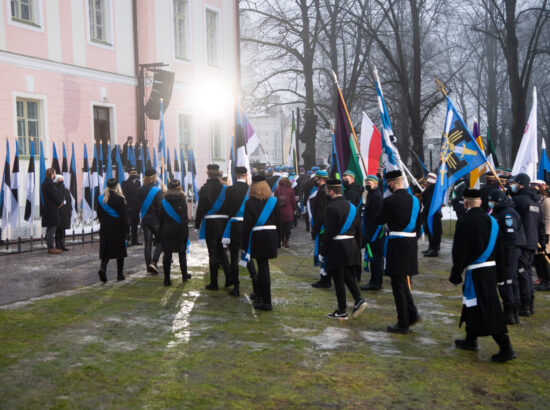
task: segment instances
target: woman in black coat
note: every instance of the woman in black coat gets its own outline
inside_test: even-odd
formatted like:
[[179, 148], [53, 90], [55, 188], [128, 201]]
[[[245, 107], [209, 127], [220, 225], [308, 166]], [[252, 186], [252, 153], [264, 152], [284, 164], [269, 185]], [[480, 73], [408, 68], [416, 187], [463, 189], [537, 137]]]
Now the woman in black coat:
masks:
[[112, 178], [107, 181], [107, 189], [98, 198], [96, 209], [97, 209], [97, 216], [100, 222], [100, 253], [101, 265], [98, 273], [101, 281], [106, 283], [107, 279], [106, 274], [107, 265], [110, 259], [117, 259], [117, 280], [124, 280], [123, 269], [124, 259], [127, 255], [125, 239], [129, 231], [125, 199], [123, 195], [120, 187], [115, 179]]
[[71, 228], [72, 210], [72, 206], [71, 195], [69, 191], [65, 186], [63, 176], [58, 175], [56, 181], [56, 187], [58, 190], [58, 195], [63, 201], [62, 207], [58, 207], [59, 223], [56, 228], [55, 238], [56, 248], [65, 251], [70, 250], [65, 245], [65, 230]]
[[[255, 296], [254, 309], [272, 311], [270, 282], [269, 259], [277, 258], [277, 250], [280, 246], [281, 230], [281, 222], [280, 211], [276, 198], [271, 195], [271, 190], [262, 174], [253, 176], [248, 199], [245, 205], [243, 220], [242, 239], [243, 253], [252, 258], [256, 259], [258, 266], [258, 279], [257, 288], [258, 292]], [[267, 219], [263, 224], [258, 224], [258, 220], [265, 206], [273, 205], [274, 202], [274, 206]]]
[[183, 281], [187, 281], [192, 276], [187, 274], [187, 262], [186, 258], [188, 235], [188, 217], [186, 197], [183, 191], [179, 180], [171, 180], [168, 185], [168, 190], [164, 193], [159, 220], [160, 221], [161, 243], [163, 254], [164, 286], [171, 286], [170, 274], [172, 258], [172, 253], [178, 253], [182, 278]]

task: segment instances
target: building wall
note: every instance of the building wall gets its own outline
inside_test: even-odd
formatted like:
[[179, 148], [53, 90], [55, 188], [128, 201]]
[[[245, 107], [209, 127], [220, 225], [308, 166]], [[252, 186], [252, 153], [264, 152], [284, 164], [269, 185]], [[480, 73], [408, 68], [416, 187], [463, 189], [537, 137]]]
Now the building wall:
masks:
[[[250, 119], [271, 164], [276, 165], [285, 164], [288, 155], [288, 140], [286, 144], [283, 143], [290, 138], [290, 132], [288, 120], [280, 107], [273, 107], [267, 111], [264, 115], [251, 116]], [[259, 147], [251, 156], [251, 161], [266, 162], [266, 158]]]

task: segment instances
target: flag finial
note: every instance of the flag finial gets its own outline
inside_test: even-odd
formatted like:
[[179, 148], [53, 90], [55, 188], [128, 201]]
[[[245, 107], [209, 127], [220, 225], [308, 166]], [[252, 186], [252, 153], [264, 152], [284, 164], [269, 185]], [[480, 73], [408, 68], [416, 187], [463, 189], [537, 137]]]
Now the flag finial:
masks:
[[443, 93], [444, 96], [447, 97], [447, 93], [444, 86], [443, 82], [436, 77], [435, 76], [435, 81], [437, 90]]

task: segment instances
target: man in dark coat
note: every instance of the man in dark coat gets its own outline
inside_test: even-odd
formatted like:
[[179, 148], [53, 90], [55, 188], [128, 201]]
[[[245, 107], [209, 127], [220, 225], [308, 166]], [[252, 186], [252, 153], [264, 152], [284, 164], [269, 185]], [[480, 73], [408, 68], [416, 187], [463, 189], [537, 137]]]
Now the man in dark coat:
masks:
[[497, 282], [503, 280], [505, 267], [498, 263], [505, 259], [498, 255], [503, 252], [502, 244], [498, 239], [498, 222], [493, 218], [487, 215], [481, 207], [480, 191], [475, 189], [467, 189], [464, 193], [464, 199], [467, 212], [462, 220], [457, 221], [452, 250], [453, 265], [449, 281], [457, 285], [462, 282], [462, 272], [466, 270], [463, 292], [463, 306], [460, 323], [466, 322], [466, 339], [455, 339], [455, 344], [459, 349], [478, 351], [477, 337], [491, 335], [500, 348], [499, 352], [491, 357], [491, 361], [500, 362], [507, 361], [516, 357], [512, 348], [497, 293]]
[[64, 186], [64, 179], [62, 175], [58, 175], [56, 179], [56, 187], [58, 191], [58, 195], [63, 201], [62, 206], [58, 208], [59, 218], [59, 223], [56, 228], [55, 237], [56, 248], [65, 251], [70, 250], [65, 245], [65, 238], [66, 234], [65, 230], [71, 228], [72, 208], [72, 204], [70, 191]]
[[503, 304], [506, 324], [513, 325], [519, 323], [519, 318], [520, 296], [518, 282], [518, 264], [522, 249], [526, 244], [525, 234], [523, 228], [520, 216], [516, 210], [515, 203], [507, 197], [505, 193], [499, 189], [495, 189], [488, 195], [488, 205], [489, 209], [493, 209], [493, 216], [498, 219], [499, 227], [499, 239], [504, 247], [504, 260], [498, 262], [504, 267], [502, 280], [498, 281], [498, 288]]
[[216, 164], [208, 164], [207, 169], [208, 179], [199, 191], [199, 199], [195, 219], [195, 228], [199, 230], [199, 241], [206, 244], [208, 249], [209, 259], [210, 282], [205, 288], [209, 290], [218, 290], [218, 267], [220, 263], [226, 277], [225, 288], [232, 286], [229, 270], [227, 255], [223, 247], [222, 242], [223, 231], [228, 220], [228, 215], [219, 212], [223, 204], [226, 187], [221, 183], [220, 178], [219, 166]]
[[307, 178], [303, 183], [301, 188], [301, 192], [300, 199], [302, 203], [304, 208], [304, 212], [303, 214], [306, 226], [306, 231], [309, 232], [310, 230], [310, 222], [311, 216], [309, 212], [308, 202], [310, 197], [313, 193], [316, 188], [317, 182], [317, 178], [311, 175], [313, 171], [308, 171]]
[[156, 186], [156, 171], [152, 169], [148, 169], [145, 173], [144, 184], [138, 191], [138, 204], [140, 211], [141, 222], [144, 239], [144, 254], [147, 271], [152, 274], [158, 274], [159, 272], [157, 265], [160, 255], [162, 251], [160, 243], [160, 222], [159, 220], [161, 208], [161, 204], [163, 197], [162, 189]]
[[187, 201], [179, 180], [170, 180], [167, 191], [164, 195], [159, 219], [161, 235], [161, 244], [163, 256], [164, 286], [171, 286], [170, 274], [172, 259], [172, 255], [174, 252], [178, 254], [183, 283], [192, 277], [187, 272], [187, 261], [186, 257], [188, 236], [188, 218]]
[[[326, 209], [329, 199], [326, 189], [326, 182], [328, 178], [328, 172], [325, 170], [320, 170], [316, 172], [317, 190], [309, 197], [309, 209], [311, 212], [311, 219], [312, 223], [311, 228], [311, 235], [313, 240], [317, 241], [318, 245], [317, 248], [320, 249], [323, 240], [324, 230], [324, 218]], [[329, 273], [323, 268], [323, 264], [321, 262], [320, 276], [319, 280], [311, 284], [312, 287], [321, 288], [331, 288], [331, 278]]]
[[121, 159], [123, 164], [126, 169], [130, 168], [132, 165], [129, 160], [128, 158], [129, 150], [133, 148], [134, 148], [133, 140], [133, 136], [128, 136], [127, 141], [123, 144], [122, 157]]
[[512, 198], [516, 206], [517, 211], [521, 217], [526, 239], [526, 244], [522, 249], [522, 253], [519, 260], [518, 279], [521, 300], [520, 304], [519, 315], [527, 317], [531, 316], [534, 312], [534, 286], [531, 273], [531, 266], [533, 263], [534, 257], [539, 245], [544, 248], [548, 240], [545, 230], [545, 226], [540, 205], [535, 189], [529, 187], [530, 182], [530, 178], [527, 174], [520, 173], [512, 178], [509, 182]]
[[360, 207], [362, 201], [362, 197], [364, 190], [361, 186], [354, 182], [356, 176], [354, 172], [350, 170], [346, 170], [343, 175], [342, 179], [342, 183], [344, 188], [344, 197], [352, 203], [355, 207]]
[[359, 289], [364, 290], [374, 291], [382, 289], [383, 275], [384, 257], [383, 253], [385, 237], [385, 231], [383, 226], [375, 223], [383, 203], [383, 197], [382, 192], [379, 188], [379, 180], [377, 176], [373, 175], [368, 175], [366, 181], [367, 196], [363, 218], [365, 250], [365, 258], [370, 264], [371, 280]]
[[[247, 182], [247, 171], [246, 167], [238, 166], [234, 170], [236, 178], [235, 183], [226, 189], [225, 200], [219, 213], [228, 215], [229, 219], [225, 228], [222, 240], [224, 247], [228, 246], [230, 251], [230, 276], [234, 288], [228, 293], [233, 296], [240, 296], [239, 265], [242, 245], [241, 241], [243, 216], [244, 212], [244, 203], [248, 196], [249, 186]], [[246, 265], [251, 277], [253, 288], [253, 297], [256, 294], [257, 274], [254, 263], [251, 259]]]
[[433, 216], [432, 228], [433, 232], [428, 229], [428, 218], [437, 177], [434, 173], [428, 173], [426, 181], [427, 183], [425, 188], [421, 195], [422, 201], [422, 212], [421, 214], [424, 231], [428, 235], [429, 243], [429, 248], [423, 252], [424, 256], [429, 257], [437, 257], [439, 252], [441, 240], [442, 228], [441, 220], [442, 218], [441, 208]]
[[480, 192], [482, 203], [481, 208], [487, 213], [489, 210], [488, 203], [489, 199], [488, 198], [490, 193], [496, 189], [501, 188], [496, 178], [493, 174], [485, 173], [485, 184], [480, 188]]
[[385, 244], [385, 257], [386, 263], [385, 274], [390, 276], [398, 320], [397, 324], [387, 327], [388, 332], [405, 334], [409, 332], [409, 327], [417, 323], [421, 320], [411, 294], [410, 277], [418, 274], [417, 240], [420, 230], [419, 201], [404, 189], [402, 172], [398, 170], [386, 172], [387, 187], [393, 193], [383, 200], [383, 206], [376, 220], [377, 225], [387, 224], [389, 232]]
[[121, 187], [126, 200], [127, 210], [131, 235], [129, 239], [129, 246], [136, 245], [142, 245], [138, 240], [138, 227], [140, 220], [140, 209], [138, 205], [138, 194], [141, 187], [141, 183], [136, 169], [131, 169], [128, 179], [122, 182]]
[[57, 225], [59, 225], [59, 214], [58, 209], [63, 205], [63, 201], [58, 192], [53, 180], [55, 177], [55, 171], [52, 167], [45, 170], [45, 179], [41, 187], [43, 203], [41, 211], [42, 223], [42, 227], [46, 227], [46, 241], [49, 254], [57, 254], [63, 251], [55, 247], [54, 239]]
[[321, 261], [326, 260], [325, 269], [333, 279], [339, 308], [327, 316], [331, 318], [338, 319], [347, 319], [345, 286], [350, 291], [354, 299], [354, 307], [351, 316], [356, 316], [366, 308], [367, 304], [361, 296], [355, 279], [354, 268], [361, 267], [361, 232], [360, 213], [355, 205], [342, 196], [341, 180], [327, 180], [327, 193], [331, 200], [326, 207], [324, 219], [325, 231], [319, 255]]

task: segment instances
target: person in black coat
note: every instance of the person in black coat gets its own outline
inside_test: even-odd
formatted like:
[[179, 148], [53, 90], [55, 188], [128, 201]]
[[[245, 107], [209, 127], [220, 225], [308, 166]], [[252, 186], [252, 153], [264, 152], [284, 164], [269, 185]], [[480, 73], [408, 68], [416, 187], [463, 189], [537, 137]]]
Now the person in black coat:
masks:
[[142, 245], [138, 240], [138, 227], [140, 220], [140, 209], [138, 205], [138, 194], [141, 187], [141, 183], [136, 169], [131, 169], [128, 179], [122, 182], [121, 187], [127, 203], [127, 212], [129, 220], [128, 222], [130, 227], [131, 236], [129, 238], [130, 243], [129, 246], [138, 245]]
[[123, 164], [126, 169], [130, 168], [132, 165], [128, 158], [129, 152], [130, 149], [134, 148], [133, 136], [128, 136], [126, 141], [123, 145], [122, 153], [122, 157], [121, 159]]
[[[242, 246], [241, 239], [244, 207], [243, 204], [246, 199], [249, 188], [247, 181], [247, 171], [246, 167], [237, 166], [234, 171], [237, 179], [234, 184], [226, 189], [225, 200], [219, 213], [228, 215], [229, 219], [227, 222], [231, 226], [224, 228], [229, 230], [229, 238], [224, 237], [222, 240], [223, 245], [229, 247], [230, 253], [230, 276], [234, 288], [228, 293], [233, 296], [240, 296], [239, 265]], [[253, 292], [250, 299], [254, 299], [257, 292], [257, 274], [255, 264], [251, 259], [247, 264], [247, 268], [251, 278], [253, 288]]]
[[490, 209], [488, 205], [489, 199], [489, 194], [495, 190], [501, 188], [496, 178], [493, 174], [487, 173], [485, 175], [485, 183], [480, 189], [480, 193], [482, 202], [481, 207], [487, 214]]
[[229, 275], [229, 269], [227, 255], [223, 247], [222, 241], [223, 232], [229, 216], [220, 212], [225, 194], [226, 187], [221, 183], [220, 178], [219, 166], [216, 164], [208, 164], [207, 169], [208, 179], [199, 191], [199, 199], [195, 219], [195, 227], [199, 231], [199, 240], [202, 244], [205, 241], [208, 249], [209, 259], [210, 282], [205, 288], [209, 290], [218, 290], [218, 268], [221, 263], [226, 278], [225, 285], [226, 288], [232, 285], [231, 279]]
[[97, 216], [100, 222], [100, 245], [99, 254], [101, 262], [100, 268], [98, 273], [101, 281], [106, 283], [107, 279], [106, 272], [108, 263], [110, 259], [117, 259], [117, 280], [120, 281], [125, 279], [123, 272], [124, 263], [124, 259], [127, 255], [126, 244], [126, 236], [129, 230], [127, 217], [125, 200], [120, 187], [115, 179], [112, 178], [107, 181], [107, 187], [103, 194], [99, 196], [96, 206], [97, 212]]
[[[276, 198], [271, 195], [271, 190], [263, 175], [255, 175], [252, 179], [252, 183], [249, 194], [249, 198], [245, 204], [241, 242], [243, 245], [243, 253], [251, 258], [255, 259], [258, 266], [258, 273], [257, 292], [253, 307], [256, 309], [268, 311], [272, 310], [270, 280], [269, 259], [277, 258], [277, 250], [280, 246], [281, 228], [281, 220], [279, 208]], [[262, 224], [258, 224], [259, 217], [264, 209], [268, 205], [273, 207], [266, 221]]]
[[58, 191], [58, 195], [63, 201], [62, 206], [58, 208], [59, 218], [59, 223], [56, 228], [55, 237], [56, 248], [65, 251], [70, 250], [65, 245], [65, 238], [66, 234], [65, 230], [71, 228], [72, 208], [72, 204], [70, 191], [64, 186], [64, 176], [58, 175], [56, 179], [56, 187]]
[[[312, 223], [311, 230], [311, 235], [313, 240], [317, 240], [320, 248], [323, 240], [323, 231], [325, 211], [329, 200], [326, 190], [326, 182], [328, 178], [328, 172], [324, 170], [320, 170], [316, 172], [317, 190], [309, 197], [309, 208], [311, 211], [311, 219]], [[330, 288], [332, 280], [329, 272], [324, 269], [321, 264], [320, 276], [319, 280], [311, 284], [312, 287], [319, 288]]]
[[188, 218], [187, 201], [179, 180], [171, 180], [168, 185], [168, 189], [164, 194], [159, 221], [160, 225], [161, 246], [163, 254], [164, 286], [171, 286], [170, 272], [173, 252], [178, 253], [182, 279], [184, 282], [192, 277], [187, 272], [187, 261], [186, 257], [188, 236]]
[[544, 248], [548, 240], [545, 230], [544, 222], [538, 197], [534, 189], [529, 187], [530, 178], [527, 174], [520, 173], [512, 178], [509, 182], [512, 198], [516, 206], [516, 210], [520, 215], [522, 219], [522, 223], [526, 238], [526, 244], [522, 249], [522, 253], [519, 260], [518, 279], [521, 300], [520, 304], [519, 315], [527, 317], [531, 316], [534, 312], [534, 285], [531, 273], [531, 266], [533, 263], [535, 254], [539, 246]]
[[374, 291], [382, 289], [383, 277], [384, 255], [383, 255], [385, 236], [385, 232], [382, 226], [375, 223], [383, 203], [383, 195], [381, 189], [379, 189], [379, 180], [377, 176], [373, 175], [368, 175], [366, 181], [367, 199], [366, 197], [365, 208], [363, 218], [365, 250], [365, 255], [373, 255], [365, 257], [370, 263], [371, 280], [359, 289], [364, 290]]
[[311, 227], [310, 228], [310, 224], [311, 216], [309, 212], [310, 210], [308, 204], [309, 199], [313, 192], [314, 188], [316, 188], [317, 183], [317, 179], [315, 176], [311, 176], [312, 171], [308, 171], [306, 175], [307, 179], [301, 184], [301, 188], [300, 199], [302, 203], [304, 208], [304, 212], [303, 214], [306, 226], [306, 231], [309, 232]]
[[421, 320], [413, 300], [410, 287], [410, 277], [418, 274], [417, 244], [420, 228], [419, 204], [417, 199], [405, 190], [401, 171], [395, 170], [386, 173], [387, 188], [393, 193], [383, 200], [383, 206], [376, 220], [377, 225], [387, 224], [389, 233], [386, 239], [385, 250], [385, 257], [386, 263], [385, 274], [390, 277], [397, 313], [398, 321], [396, 325], [386, 327], [388, 332], [405, 334], [409, 332], [409, 327], [417, 323]]
[[437, 257], [439, 254], [442, 231], [442, 222], [441, 224], [442, 214], [441, 209], [434, 213], [432, 223], [433, 233], [428, 228], [428, 218], [437, 177], [434, 173], [428, 173], [426, 181], [426, 186], [421, 195], [422, 203], [422, 210], [421, 214], [424, 231], [428, 236], [429, 244], [429, 248], [423, 252], [425, 257]]
[[505, 193], [499, 189], [494, 189], [488, 196], [488, 208], [493, 210], [493, 216], [498, 220], [499, 226], [499, 238], [504, 247], [505, 251], [503, 256], [505, 260], [499, 261], [504, 267], [502, 280], [498, 282], [498, 288], [503, 304], [506, 324], [513, 325], [519, 323], [519, 318], [520, 296], [518, 282], [518, 265], [521, 254], [522, 247], [526, 245], [525, 233], [522, 225], [521, 218], [516, 209], [515, 203], [507, 197]]
[[351, 316], [356, 316], [368, 306], [361, 295], [356, 283], [354, 269], [361, 266], [361, 233], [360, 214], [355, 205], [342, 196], [342, 188], [340, 180], [327, 180], [327, 191], [330, 201], [326, 207], [324, 220], [325, 232], [319, 255], [321, 262], [326, 258], [325, 270], [329, 272], [333, 279], [338, 303], [338, 307], [333, 313], [326, 315], [330, 318], [341, 319], [347, 319], [345, 286], [350, 291], [354, 299], [354, 307]]
[[144, 237], [144, 254], [147, 271], [152, 274], [158, 274], [159, 272], [157, 265], [162, 250], [160, 244], [160, 224], [159, 220], [161, 208], [161, 204], [163, 197], [162, 189], [156, 186], [156, 171], [152, 169], [148, 169], [145, 173], [144, 184], [138, 191], [138, 204], [140, 211], [142, 229]]
[[363, 187], [354, 182], [356, 176], [354, 172], [350, 170], [346, 170], [343, 175], [342, 180], [343, 185], [344, 189], [344, 197], [350, 201], [353, 205], [359, 208], [362, 202], [362, 198], [364, 190]]
[[462, 272], [466, 270], [463, 289], [464, 297], [460, 325], [466, 321], [466, 339], [455, 339], [455, 344], [459, 349], [478, 351], [477, 337], [491, 335], [500, 348], [499, 352], [491, 357], [492, 361], [503, 362], [516, 357], [512, 348], [497, 293], [497, 283], [504, 278], [505, 266], [500, 262], [504, 261], [502, 243], [498, 237], [498, 224], [496, 220], [485, 213], [481, 206], [480, 190], [468, 189], [464, 193], [464, 199], [467, 212], [463, 219], [457, 221], [453, 244], [452, 253], [453, 264], [449, 281], [457, 285], [462, 282]]
[[57, 254], [63, 251], [55, 247], [55, 234], [57, 225], [59, 225], [59, 214], [58, 209], [63, 205], [63, 201], [53, 181], [55, 177], [55, 171], [52, 167], [45, 170], [45, 179], [41, 186], [41, 191], [43, 203], [41, 209], [42, 227], [46, 227], [46, 241], [49, 254]]

